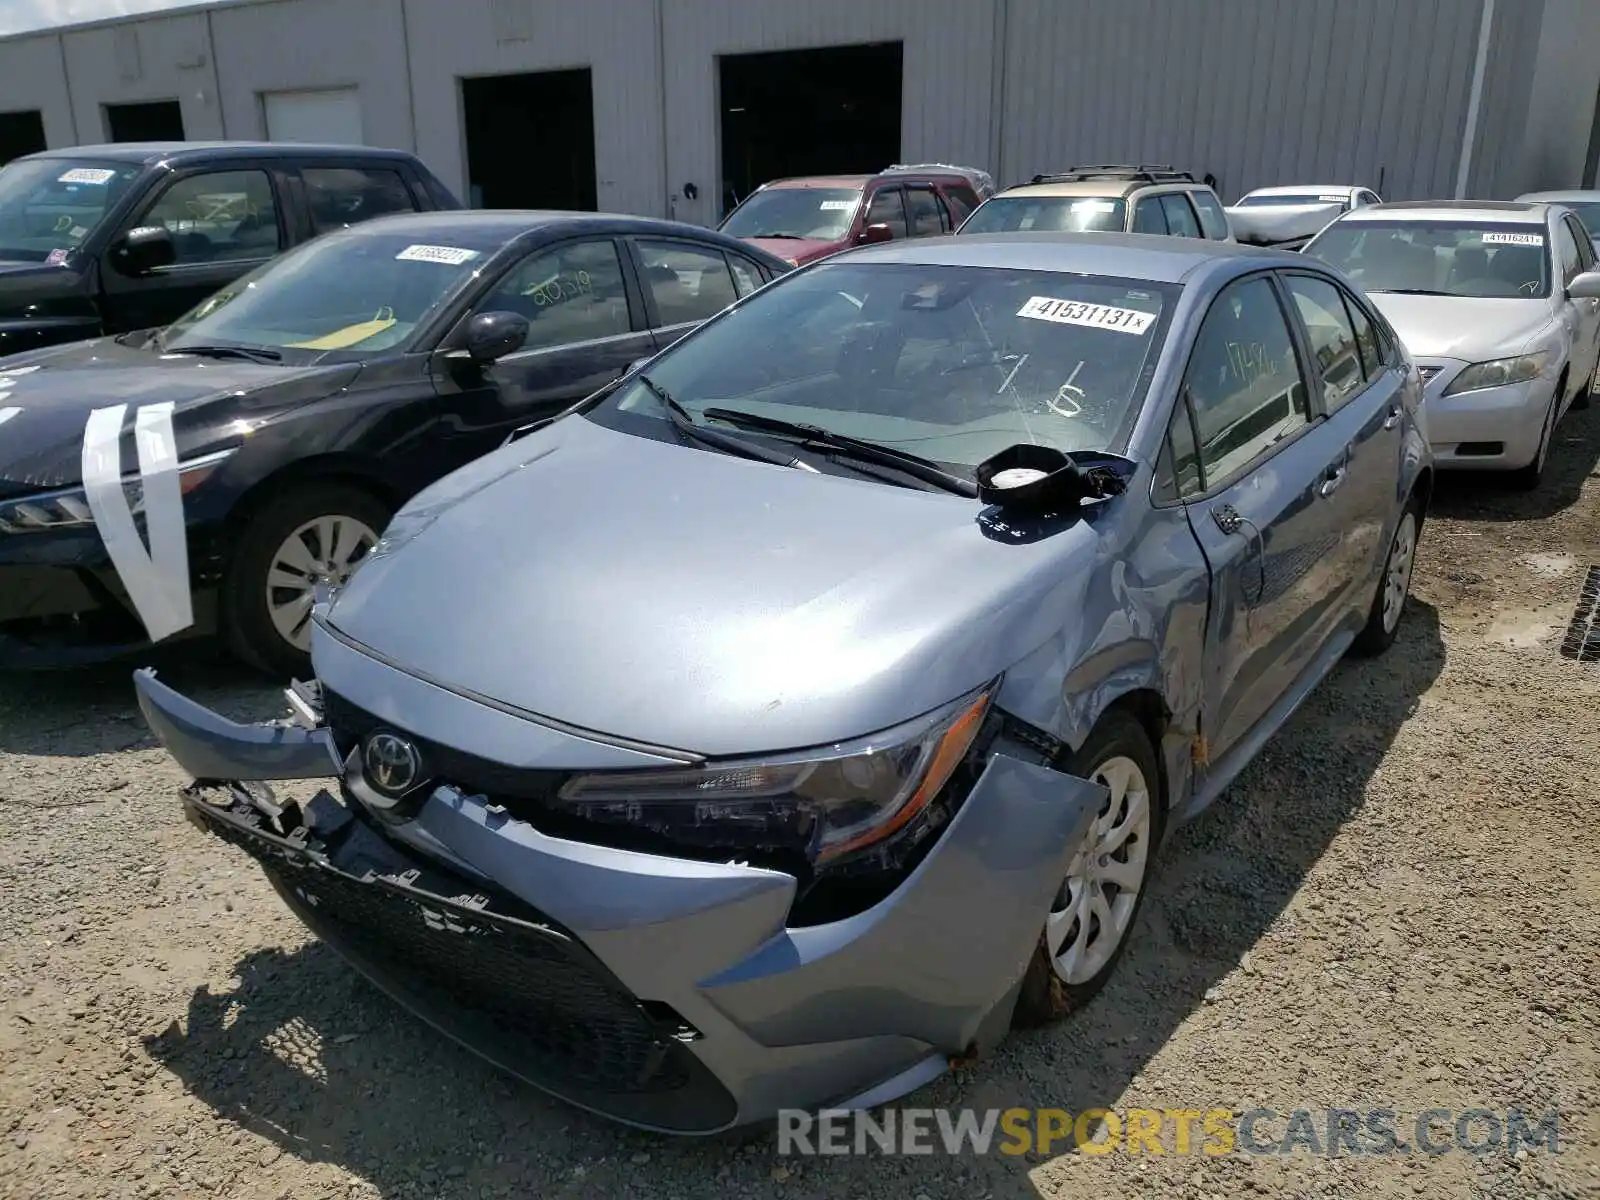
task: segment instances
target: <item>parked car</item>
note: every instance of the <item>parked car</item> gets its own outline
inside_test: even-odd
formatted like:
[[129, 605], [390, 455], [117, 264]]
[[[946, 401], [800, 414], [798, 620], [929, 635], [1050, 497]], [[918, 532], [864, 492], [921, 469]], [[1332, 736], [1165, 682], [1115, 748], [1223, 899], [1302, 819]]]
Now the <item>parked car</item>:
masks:
[[[370, 550], [397, 505], [425, 485], [499, 445], [514, 427], [554, 416], [725, 306], [789, 269], [787, 264], [731, 238], [684, 224], [595, 214], [454, 212], [380, 218], [324, 235], [236, 280], [165, 329], [35, 351], [0, 363], [0, 667], [55, 665], [113, 657], [165, 636], [220, 631], [238, 657], [285, 677], [305, 667], [314, 584], [343, 577]], [[152, 530], [148, 552], [133, 527], [137, 512]]]
[[[908, 241], [819, 262], [753, 294], [578, 410], [434, 485], [401, 511], [370, 558], [313, 616], [314, 683], [292, 687], [293, 728], [236, 726], [139, 671], [139, 700], [153, 730], [197, 784], [182, 801], [192, 820], [255, 856], [294, 913], [382, 985], [478, 1053], [558, 1096], [639, 1126], [696, 1134], [769, 1118], [778, 1107], [859, 1107], [891, 1101], [1019, 1025], [1062, 1017], [1104, 984], [1135, 925], [1164, 834], [1211, 803], [1346, 651], [1381, 652], [1398, 633], [1433, 473], [1418, 422], [1416, 373], [1381, 316], [1339, 275], [1311, 258], [1193, 240], [1021, 234]], [[252, 780], [337, 775], [343, 780], [305, 805], [276, 803]]]
[[987, 174], [972, 168], [928, 164], [894, 166], [875, 175], [810, 176], [778, 180], [763, 185], [736, 207], [719, 226], [720, 232], [745, 240], [796, 265], [803, 265], [852, 246], [948, 233], [960, 226], [993, 186]]
[[1381, 202], [1377, 194], [1364, 187], [1340, 185], [1262, 187], [1248, 193], [1225, 211], [1238, 241], [1298, 250], [1340, 214]]
[[1578, 217], [1564, 206], [1532, 203], [1441, 201], [1368, 206], [1337, 219], [1304, 250], [1344, 271], [1367, 292], [1397, 330], [1417, 362], [1426, 385], [1427, 429], [1439, 467], [1511, 471], [1517, 485], [1536, 489], [1542, 478], [1555, 428], [1569, 406], [1586, 406], [1600, 358], [1600, 285], [1595, 249]]
[[1562, 190], [1528, 193], [1516, 198], [1517, 203], [1550, 203], [1559, 204], [1572, 210], [1586, 229], [1597, 254], [1600, 254], [1600, 190]]
[[37, 347], [168, 324], [212, 293], [286, 249], [324, 232], [390, 213], [460, 208], [453, 194], [417, 158], [404, 152], [345, 146], [184, 142], [87, 146], [46, 151], [20, 158], [0, 169], [0, 357]]
[[1166, 166], [1110, 166], [1076, 167], [1064, 173], [1035, 175], [1029, 183], [1005, 189], [984, 203], [958, 230], [963, 235], [1009, 232], [1088, 231], [1149, 233], [1226, 241], [1234, 240], [1222, 205], [1212, 188], [1189, 175]]

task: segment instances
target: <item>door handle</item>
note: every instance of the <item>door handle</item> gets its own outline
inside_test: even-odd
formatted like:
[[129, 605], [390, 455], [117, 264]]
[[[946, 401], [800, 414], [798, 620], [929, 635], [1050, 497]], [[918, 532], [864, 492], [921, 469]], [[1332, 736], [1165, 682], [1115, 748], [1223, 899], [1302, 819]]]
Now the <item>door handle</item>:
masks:
[[1402, 416], [1402, 410], [1400, 405], [1394, 404], [1390, 408], [1382, 426], [1384, 430], [1393, 430], [1399, 423]]
[[1325, 478], [1318, 489], [1319, 495], [1325, 498], [1332, 496], [1343, 483], [1347, 475], [1347, 469], [1345, 465], [1341, 464]]

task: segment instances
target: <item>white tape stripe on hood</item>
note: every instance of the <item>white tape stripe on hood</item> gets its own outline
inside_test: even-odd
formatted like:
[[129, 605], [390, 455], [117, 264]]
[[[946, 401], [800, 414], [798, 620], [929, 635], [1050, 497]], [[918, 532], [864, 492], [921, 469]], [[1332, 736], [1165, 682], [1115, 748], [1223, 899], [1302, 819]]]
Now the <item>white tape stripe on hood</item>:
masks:
[[[17, 415], [23, 410], [15, 407], [0, 408], [0, 426]], [[8, 398], [9, 393], [0, 392], [0, 402]]]
[[135, 429], [149, 551], [139, 536], [122, 484], [120, 445], [127, 405], [93, 409], [86, 424], [82, 456], [82, 472], [85, 494], [101, 538], [151, 641], [159, 641], [194, 624], [173, 420], [172, 402], [144, 406], [136, 412]]

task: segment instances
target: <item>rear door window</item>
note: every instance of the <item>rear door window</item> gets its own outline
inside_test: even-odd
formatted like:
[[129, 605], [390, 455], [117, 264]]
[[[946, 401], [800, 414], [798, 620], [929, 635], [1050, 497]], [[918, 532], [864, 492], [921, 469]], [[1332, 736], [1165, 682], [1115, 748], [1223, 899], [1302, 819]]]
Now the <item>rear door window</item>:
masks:
[[719, 251], [682, 242], [642, 240], [636, 242], [643, 271], [645, 285], [654, 300], [659, 325], [663, 327], [702, 321], [720, 312], [739, 297], [727, 258]]
[[1226, 240], [1230, 234], [1230, 227], [1222, 207], [1215, 195], [1208, 191], [1195, 191], [1189, 195], [1197, 210], [1200, 222], [1206, 237], [1215, 240]]
[[1325, 407], [1328, 412], [1335, 411], [1365, 387], [1365, 373], [1357, 335], [1340, 290], [1332, 282], [1316, 277], [1292, 274], [1284, 278], [1306, 329], [1315, 366], [1322, 377]]
[[906, 204], [912, 237], [935, 236], [947, 230], [939, 203], [931, 187], [908, 187], [906, 191]]
[[318, 234], [350, 226], [379, 216], [416, 211], [416, 203], [403, 177], [397, 170], [368, 168], [319, 166], [302, 168], [300, 173], [306, 187], [307, 199], [314, 230]]
[[954, 224], [958, 226], [982, 203], [975, 191], [966, 184], [957, 183], [946, 186], [944, 190], [946, 199], [949, 203]]

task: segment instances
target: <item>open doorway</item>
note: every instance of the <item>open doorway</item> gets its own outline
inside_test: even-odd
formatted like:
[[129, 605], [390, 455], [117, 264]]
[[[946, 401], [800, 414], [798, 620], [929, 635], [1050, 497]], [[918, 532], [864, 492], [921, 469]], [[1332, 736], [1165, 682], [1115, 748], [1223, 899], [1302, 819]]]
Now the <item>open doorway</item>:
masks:
[[894, 163], [900, 155], [903, 47], [899, 41], [719, 57], [723, 214], [762, 182], [785, 176], [876, 172]]
[[115, 143], [184, 141], [185, 137], [180, 105], [177, 100], [137, 103], [109, 104], [105, 106], [107, 124], [110, 140]]
[[22, 156], [47, 149], [41, 112], [37, 111], [0, 112], [0, 165]]
[[598, 208], [591, 70], [580, 69], [461, 79], [470, 206], [486, 208], [528, 208], [594, 211]]

